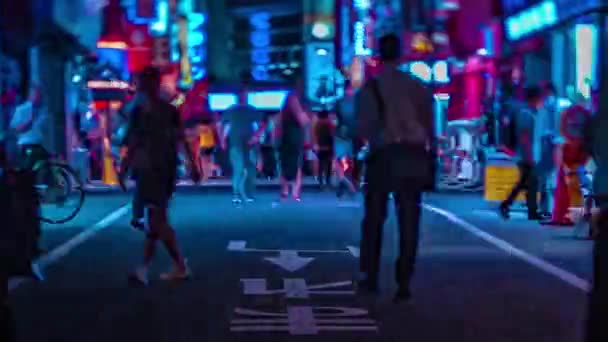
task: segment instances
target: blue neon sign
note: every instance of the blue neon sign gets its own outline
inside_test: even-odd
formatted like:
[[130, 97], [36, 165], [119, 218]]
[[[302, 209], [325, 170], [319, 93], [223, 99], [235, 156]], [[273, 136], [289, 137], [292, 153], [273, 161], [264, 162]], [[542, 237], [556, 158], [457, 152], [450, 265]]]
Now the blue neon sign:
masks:
[[168, 0], [157, 0], [157, 5], [156, 9], [157, 15], [157, 20], [152, 22], [150, 26], [150, 31], [152, 35], [157, 36], [162, 36], [166, 34], [168, 30], [169, 18], [169, 5]]
[[366, 45], [366, 41], [365, 24], [361, 21], [356, 21], [354, 27], [353, 39], [354, 43], [354, 52], [356, 56], [366, 56], [371, 55], [371, 51]]
[[266, 12], [262, 12], [254, 14], [250, 18], [250, 24], [254, 30], [250, 34], [250, 42], [252, 47], [251, 54], [252, 69], [251, 74], [255, 80], [267, 80], [269, 77], [267, 67], [271, 60], [270, 55], [270, 14]]
[[506, 19], [506, 28], [507, 38], [510, 40], [518, 40], [533, 33], [538, 32], [554, 25], [558, 22], [558, 18], [557, 7], [554, 1], [550, 0], [542, 2]]
[[[182, 69], [182, 78], [180, 82], [183, 86], [188, 87], [192, 85], [193, 81], [197, 81], [203, 79], [206, 74], [206, 69], [205, 65], [206, 59], [206, 32], [205, 28], [206, 18], [203, 13], [190, 12], [186, 16], [185, 23], [177, 23], [172, 26], [171, 57], [172, 62], [179, 62]], [[185, 46], [186, 51], [182, 51]]]

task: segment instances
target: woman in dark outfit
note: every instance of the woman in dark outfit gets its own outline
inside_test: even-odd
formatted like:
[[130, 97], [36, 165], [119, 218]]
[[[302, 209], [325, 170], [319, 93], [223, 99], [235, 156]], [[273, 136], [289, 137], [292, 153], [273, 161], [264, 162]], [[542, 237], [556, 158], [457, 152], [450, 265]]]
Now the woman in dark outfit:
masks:
[[281, 199], [286, 199], [289, 195], [289, 187], [292, 182], [292, 196], [296, 201], [300, 201], [300, 197], [302, 178], [302, 168], [305, 133], [304, 128], [309, 124], [310, 119], [303, 109], [300, 101], [298, 91], [290, 93], [280, 114], [279, 120], [280, 144], [279, 149], [281, 168]]

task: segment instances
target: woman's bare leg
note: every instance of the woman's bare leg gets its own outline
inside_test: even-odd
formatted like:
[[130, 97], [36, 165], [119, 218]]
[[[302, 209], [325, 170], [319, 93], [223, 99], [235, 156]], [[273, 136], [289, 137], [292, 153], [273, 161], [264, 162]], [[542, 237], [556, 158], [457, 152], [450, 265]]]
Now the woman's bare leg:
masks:
[[297, 171], [296, 177], [293, 189], [292, 196], [297, 199], [299, 199], [301, 194], [302, 180], [302, 168], [299, 168]]
[[289, 195], [289, 183], [285, 177], [283, 176], [280, 177], [281, 189], [281, 197], [285, 197]]

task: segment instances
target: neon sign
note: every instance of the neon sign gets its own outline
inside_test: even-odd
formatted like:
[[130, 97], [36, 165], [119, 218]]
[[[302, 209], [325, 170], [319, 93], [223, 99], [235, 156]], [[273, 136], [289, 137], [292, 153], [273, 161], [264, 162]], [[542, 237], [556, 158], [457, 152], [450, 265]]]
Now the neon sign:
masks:
[[591, 94], [591, 89], [594, 82], [596, 70], [597, 42], [597, 28], [595, 25], [587, 24], [577, 24], [575, 27], [575, 42], [576, 48], [575, 52], [576, 60], [576, 91], [586, 98], [590, 98]]
[[187, 87], [192, 86], [193, 82], [204, 78], [206, 74], [205, 62], [206, 58], [206, 38], [204, 26], [206, 19], [205, 14], [193, 12], [183, 16], [178, 20], [177, 24], [172, 27], [173, 35], [171, 51], [171, 58], [172, 62], [179, 62], [181, 78], [180, 82], [182, 86]]
[[250, 25], [252, 26], [253, 30], [250, 35], [250, 42], [253, 48], [251, 52], [251, 61], [253, 65], [251, 73], [255, 80], [266, 80], [269, 78], [267, 66], [270, 62], [270, 49], [269, 51], [270, 43], [270, 14], [265, 12], [253, 14], [250, 18]]
[[153, 35], [160, 36], [165, 35], [168, 29], [169, 11], [169, 5], [168, 0], [157, 0], [156, 6], [157, 20], [153, 22], [150, 27], [150, 31]]
[[355, 0], [353, 3], [355, 8], [361, 10], [366, 10], [370, 8], [371, 4], [370, 0]]
[[554, 1], [548, 0], [529, 8], [521, 12], [506, 19], [506, 26], [507, 36], [509, 40], [517, 40], [536, 32], [547, 28], [556, 24], [558, 21], [557, 7]]
[[365, 24], [361, 21], [356, 21], [354, 27], [354, 34], [353, 38], [354, 44], [354, 51], [355, 55], [360, 56], [366, 56], [371, 55], [370, 49], [366, 47], [366, 39]]

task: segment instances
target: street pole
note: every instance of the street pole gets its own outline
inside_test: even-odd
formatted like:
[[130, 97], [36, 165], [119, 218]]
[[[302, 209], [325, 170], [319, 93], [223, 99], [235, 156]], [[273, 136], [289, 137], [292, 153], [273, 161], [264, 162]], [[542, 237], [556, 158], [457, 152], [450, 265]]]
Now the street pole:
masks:
[[[0, 129], [0, 133], [2, 133], [6, 130], [5, 124], [8, 120], [5, 116], [4, 112], [3, 105], [2, 97], [4, 93], [4, 75], [0, 75]], [[5, 65], [4, 60], [3, 48], [2, 39], [2, 34], [0, 34], [0, 66]]]

